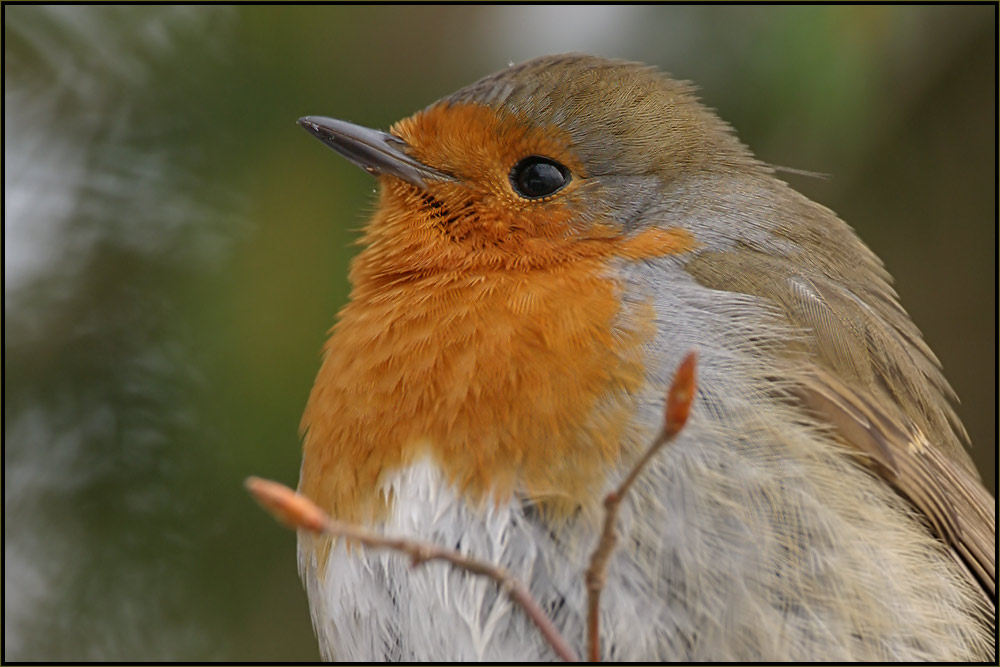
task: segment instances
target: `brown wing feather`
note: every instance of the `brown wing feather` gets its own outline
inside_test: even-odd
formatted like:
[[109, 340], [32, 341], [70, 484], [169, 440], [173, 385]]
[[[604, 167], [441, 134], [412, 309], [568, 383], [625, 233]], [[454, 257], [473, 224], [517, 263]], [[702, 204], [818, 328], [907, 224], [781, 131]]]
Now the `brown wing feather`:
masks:
[[795, 323], [810, 328], [818, 344], [818, 364], [805, 374], [801, 391], [804, 402], [825, 421], [835, 426], [843, 440], [863, 453], [876, 471], [917, 507], [927, 518], [937, 535], [950, 546], [991, 600], [995, 593], [996, 532], [995, 503], [956, 441], [965, 438], [965, 432], [947, 401], [952, 393], [940, 374], [938, 363], [903, 310], [899, 308], [891, 291], [870, 294], [882, 307], [872, 306], [845, 288], [821, 277], [791, 276], [783, 304]]
[[963, 444], [968, 438], [949, 401], [955, 398], [940, 370], [941, 366], [898, 301], [878, 260], [829, 211], [819, 215], [805, 204], [807, 213], [785, 231], [822, 264], [742, 247], [730, 252], [704, 252], [690, 262], [687, 270], [705, 286], [763, 296], [782, 309], [791, 324], [806, 333], [805, 339], [789, 341], [790, 352], [803, 353], [810, 363], [796, 371], [801, 383], [799, 398], [819, 419], [834, 426], [843, 442], [857, 449], [872, 469], [912, 502], [985, 592], [994, 610], [996, 547], [995, 502], [983, 486]]
[[926, 436], [913, 424], [907, 428], [873, 404], [868, 398], [821, 369], [814, 369], [801, 386], [802, 401], [822, 419], [835, 427], [845, 442], [857, 448], [870, 462], [871, 466], [925, 514], [937, 534], [951, 546], [991, 599], [995, 593], [996, 533], [995, 503], [978, 478], [928, 442]]

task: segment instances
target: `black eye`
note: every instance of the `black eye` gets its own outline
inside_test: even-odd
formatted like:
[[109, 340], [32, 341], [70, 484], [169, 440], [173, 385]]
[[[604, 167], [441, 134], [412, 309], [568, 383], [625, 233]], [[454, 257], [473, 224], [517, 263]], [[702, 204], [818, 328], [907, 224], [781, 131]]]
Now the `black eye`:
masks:
[[529, 156], [516, 163], [510, 173], [509, 179], [515, 191], [524, 198], [533, 199], [544, 197], [552, 194], [568, 184], [571, 176], [569, 170], [564, 166], [553, 160], [540, 156]]

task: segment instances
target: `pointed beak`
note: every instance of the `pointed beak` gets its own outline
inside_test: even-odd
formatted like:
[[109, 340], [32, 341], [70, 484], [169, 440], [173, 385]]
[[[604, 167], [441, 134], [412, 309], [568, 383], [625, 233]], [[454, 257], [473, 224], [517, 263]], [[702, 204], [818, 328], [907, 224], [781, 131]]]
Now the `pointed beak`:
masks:
[[298, 124], [353, 163], [373, 175], [385, 174], [393, 176], [422, 189], [427, 189], [427, 181], [455, 180], [449, 175], [436, 170], [406, 154], [408, 144], [394, 135], [332, 118], [313, 116], [299, 118]]

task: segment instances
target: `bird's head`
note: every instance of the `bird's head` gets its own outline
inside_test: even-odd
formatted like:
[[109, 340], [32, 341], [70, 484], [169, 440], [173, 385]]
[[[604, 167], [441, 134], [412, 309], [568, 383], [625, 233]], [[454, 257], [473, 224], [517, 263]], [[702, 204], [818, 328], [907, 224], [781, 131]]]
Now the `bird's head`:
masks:
[[[542, 268], [579, 258], [656, 253], [644, 246], [662, 244], [664, 255], [687, 251], [697, 239], [681, 223], [692, 184], [737, 172], [754, 173], [764, 169], [721, 121], [695, 99], [690, 87], [641, 65], [580, 55], [544, 57], [506, 69], [469, 86], [394, 125], [387, 133], [320, 116], [300, 119], [305, 128], [360, 167], [382, 178], [382, 198], [363, 243], [370, 249], [365, 267], [358, 267], [355, 283], [367, 276], [419, 276], [444, 271], [486, 271]], [[653, 227], [660, 228], [653, 236], [637, 241], [636, 235]]]

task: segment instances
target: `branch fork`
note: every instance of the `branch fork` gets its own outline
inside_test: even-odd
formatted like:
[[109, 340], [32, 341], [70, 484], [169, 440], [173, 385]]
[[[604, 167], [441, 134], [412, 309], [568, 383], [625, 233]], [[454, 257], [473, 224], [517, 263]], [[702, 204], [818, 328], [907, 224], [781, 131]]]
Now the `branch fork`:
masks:
[[[568, 643], [532, 596], [526, 586], [499, 566], [466, 556], [457, 551], [414, 539], [381, 535], [365, 528], [333, 519], [309, 499], [280, 483], [256, 477], [249, 477], [245, 482], [245, 487], [261, 506], [282, 523], [292, 528], [332, 537], [353, 540], [368, 548], [394, 550], [409, 557], [413, 568], [431, 561], [444, 561], [456, 568], [493, 580], [504, 593], [524, 611], [559, 657], [566, 661], [578, 661], [578, 657]], [[635, 480], [652, 458], [682, 430], [688, 418], [696, 389], [697, 352], [691, 351], [683, 360], [668, 391], [663, 426], [651, 445], [630, 470], [621, 484], [604, 498], [605, 516], [600, 539], [592, 554], [585, 578], [588, 595], [588, 659], [595, 662], [600, 660], [600, 633], [599, 618], [600, 596], [606, 582], [607, 569], [616, 547], [618, 539], [616, 526], [619, 508]]]

